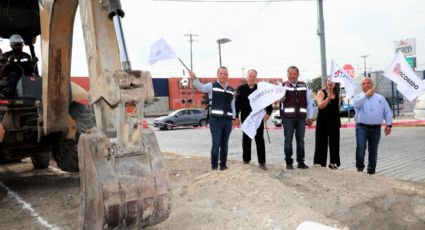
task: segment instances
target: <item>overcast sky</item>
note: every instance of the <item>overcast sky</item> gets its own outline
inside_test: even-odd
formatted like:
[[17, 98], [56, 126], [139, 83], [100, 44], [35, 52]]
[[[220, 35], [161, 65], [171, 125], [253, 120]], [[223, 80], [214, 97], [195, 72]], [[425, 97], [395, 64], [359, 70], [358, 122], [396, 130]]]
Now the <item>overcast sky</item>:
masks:
[[[123, 19], [124, 31], [130, 58], [133, 69], [150, 70], [154, 77], [182, 77], [183, 66], [176, 60], [161, 61], [152, 66], [147, 63], [151, 44], [160, 38], [164, 38], [185, 63], [190, 66], [190, 54], [189, 38], [183, 35], [191, 33], [197, 34], [193, 47], [193, 59], [194, 71], [200, 76], [214, 76], [219, 64], [217, 38], [228, 38], [233, 41], [222, 45], [222, 63], [229, 68], [230, 77], [241, 77], [243, 69], [256, 68], [260, 77], [286, 77], [286, 70], [289, 65], [298, 65], [304, 81], [321, 75], [319, 39], [317, 35], [317, 0], [270, 2], [243, 2], [235, 3], [223, 2], [159, 1], [131, 0], [123, 0], [122, 5], [126, 15]], [[369, 55], [366, 60], [367, 71], [384, 70], [389, 64], [395, 52], [394, 42], [405, 38], [416, 38], [416, 45], [418, 70], [425, 70], [425, 0], [324, 0], [324, 13], [328, 74], [331, 58], [341, 65], [350, 63], [361, 73], [364, 67], [362, 55]], [[77, 20], [75, 26], [72, 76], [87, 76], [87, 71], [80, 20]], [[2, 42], [3, 51], [6, 42]]]

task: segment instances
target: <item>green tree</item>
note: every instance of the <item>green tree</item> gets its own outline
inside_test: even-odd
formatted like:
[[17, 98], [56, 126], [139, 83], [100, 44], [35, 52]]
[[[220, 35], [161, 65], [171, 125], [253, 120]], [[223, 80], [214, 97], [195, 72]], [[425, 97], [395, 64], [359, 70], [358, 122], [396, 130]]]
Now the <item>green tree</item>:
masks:
[[316, 93], [322, 88], [321, 85], [321, 78], [320, 76], [318, 77], [308, 81], [307, 84], [310, 89], [315, 93]]

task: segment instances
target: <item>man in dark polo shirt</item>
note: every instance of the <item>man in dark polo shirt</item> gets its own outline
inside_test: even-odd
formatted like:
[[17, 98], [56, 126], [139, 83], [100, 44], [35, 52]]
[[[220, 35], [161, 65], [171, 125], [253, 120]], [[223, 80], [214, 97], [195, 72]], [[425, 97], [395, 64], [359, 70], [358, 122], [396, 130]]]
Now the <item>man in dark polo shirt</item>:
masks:
[[[249, 69], [247, 75], [247, 83], [242, 85], [238, 87], [236, 95], [236, 113], [238, 117], [240, 112], [240, 119], [242, 123], [245, 120], [251, 112], [252, 110], [248, 96], [257, 89], [257, 71], [253, 69]], [[263, 119], [264, 120], [258, 128], [255, 136], [255, 140], [257, 149], [257, 156], [259, 165], [261, 169], [266, 170], [265, 142], [264, 141], [264, 124], [269, 118], [273, 110], [272, 105], [266, 106], [266, 113]], [[243, 134], [242, 144], [243, 152], [242, 156], [244, 163], [249, 164], [251, 160], [251, 143], [252, 141], [250, 137], [244, 133]]]

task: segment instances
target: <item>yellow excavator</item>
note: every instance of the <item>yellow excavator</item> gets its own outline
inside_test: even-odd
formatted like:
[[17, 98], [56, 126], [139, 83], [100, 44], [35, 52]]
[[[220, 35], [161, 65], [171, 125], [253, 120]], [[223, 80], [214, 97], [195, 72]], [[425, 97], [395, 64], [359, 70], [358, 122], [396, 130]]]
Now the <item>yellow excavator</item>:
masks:
[[[0, 117], [5, 130], [4, 140], [0, 145], [0, 160], [20, 159], [30, 156], [35, 168], [48, 168], [50, 152], [61, 169], [65, 171], [80, 171], [80, 203], [79, 229], [128, 229], [141, 228], [161, 222], [169, 216], [171, 204], [171, 190], [168, 173], [165, 167], [155, 135], [150, 128], [144, 128], [142, 124], [144, 103], [152, 101], [154, 96], [151, 74], [146, 71], [132, 70], [128, 57], [121, 23], [124, 13], [119, 0], [0, 0], [0, 38], [7, 39], [14, 34], [19, 34], [30, 48], [32, 58], [36, 61], [33, 43], [37, 37], [41, 41], [41, 77], [35, 72], [29, 76], [21, 75], [17, 85], [8, 84], [7, 74], [0, 74], [0, 92], [2, 87], [18, 87], [15, 94], [0, 93]], [[78, 87], [70, 83], [72, 44], [74, 20], [79, 6], [85, 43], [90, 85], [89, 97], [90, 107], [77, 103]], [[7, 65], [13, 65], [17, 63], [4, 63], [1, 69]]]

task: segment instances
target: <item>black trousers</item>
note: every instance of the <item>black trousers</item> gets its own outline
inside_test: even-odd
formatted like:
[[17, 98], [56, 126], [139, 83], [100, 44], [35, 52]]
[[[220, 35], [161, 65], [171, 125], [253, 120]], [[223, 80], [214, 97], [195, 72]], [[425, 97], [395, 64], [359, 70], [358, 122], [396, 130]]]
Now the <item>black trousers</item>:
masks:
[[336, 164], [339, 168], [340, 164], [339, 146], [340, 144], [340, 129], [337, 125], [329, 126], [324, 125], [316, 127], [315, 147], [314, 160], [314, 164], [319, 164], [325, 168], [327, 161], [327, 150], [329, 145], [330, 159], [330, 164]]
[[[263, 135], [264, 133], [264, 123], [261, 123], [261, 124], [257, 130], [257, 132], [255, 138], [256, 146], [257, 150], [257, 154], [258, 162], [263, 165], [266, 161], [265, 150], [265, 143]], [[252, 140], [244, 133], [243, 134], [242, 144], [243, 154], [243, 159], [246, 163], [251, 161], [251, 144]]]

